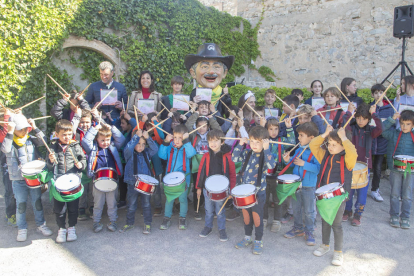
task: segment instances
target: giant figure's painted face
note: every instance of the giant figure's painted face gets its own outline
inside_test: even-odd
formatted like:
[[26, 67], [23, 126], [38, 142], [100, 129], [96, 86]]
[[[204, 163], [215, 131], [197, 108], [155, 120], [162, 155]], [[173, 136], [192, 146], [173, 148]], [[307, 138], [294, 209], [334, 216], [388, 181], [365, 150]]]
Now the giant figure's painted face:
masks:
[[204, 60], [197, 63], [193, 65], [190, 69], [190, 73], [193, 78], [196, 79], [197, 83], [203, 87], [208, 88], [215, 89], [221, 82], [226, 76], [228, 71], [224, 64], [218, 60], [214, 60], [208, 59], [209, 60]]

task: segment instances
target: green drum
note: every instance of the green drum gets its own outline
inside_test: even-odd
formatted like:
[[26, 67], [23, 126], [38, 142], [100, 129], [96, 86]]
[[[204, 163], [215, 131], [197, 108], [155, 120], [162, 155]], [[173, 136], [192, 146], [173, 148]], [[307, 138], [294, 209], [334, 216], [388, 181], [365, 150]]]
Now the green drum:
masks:
[[186, 183], [185, 174], [181, 172], [173, 172], [165, 175], [163, 179], [164, 185], [164, 192], [166, 196], [168, 202], [170, 202], [175, 199], [179, 197], [186, 189]]

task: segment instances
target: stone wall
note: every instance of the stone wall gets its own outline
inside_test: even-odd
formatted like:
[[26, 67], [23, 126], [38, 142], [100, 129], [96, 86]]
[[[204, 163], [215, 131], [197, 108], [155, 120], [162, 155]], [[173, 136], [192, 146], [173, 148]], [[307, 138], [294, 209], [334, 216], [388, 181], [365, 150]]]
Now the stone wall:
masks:
[[[395, 0], [286, 0], [282, 1], [238, 0], [225, 1], [209, 0], [199, 0], [206, 6], [221, 7], [221, 10], [247, 19], [254, 25], [259, 21], [263, 6], [265, 10], [264, 19], [259, 31], [258, 39], [262, 56], [255, 61], [257, 67], [264, 65], [270, 67], [277, 76], [277, 86], [296, 87], [308, 87], [313, 79], [321, 79], [326, 87], [339, 84], [343, 77], [352, 77], [357, 79], [359, 87], [369, 87], [374, 83], [382, 81], [400, 61], [402, 40], [393, 37], [393, 27], [394, 7], [413, 4], [409, 1]], [[406, 60], [414, 71], [414, 39], [408, 39], [408, 45], [406, 53]], [[246, 77], [246, 81], [260, 82], [264, 79], [255, 71], [245, 73], [240, 79]], [[400, 83], [400, 71], [393, 76], [396, 84]]]

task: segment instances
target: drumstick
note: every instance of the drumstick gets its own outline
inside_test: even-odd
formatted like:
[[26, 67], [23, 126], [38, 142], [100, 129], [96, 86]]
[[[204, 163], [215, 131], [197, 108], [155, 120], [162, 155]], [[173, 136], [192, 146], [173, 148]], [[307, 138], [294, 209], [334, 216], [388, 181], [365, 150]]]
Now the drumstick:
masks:
[[318, 113], [323, 113], [336, 110], [342, 109], [342, 107], [338, 107], [336, 108], [330, 109], [328, 110], [318, 111]]
[[228, 112], [235, 114], [233, 115], [239, 119], [240, 119], [242, 118], [238, 117], [236, 113], [227, 106], [224, 102], [220, 100], [220, 102], [230, 111]]
[[302, 113], [300, 114], [295, 116], [289, 119], [291, 119], [291, 120], [301, 116], [306, 115], [306, 113]]
[[335, 84], [336, 87], [347, 101], [349, 102], [347, 103], [351, 103], [351, 102], [346, 95], [342, 92], [340, 88]]
[[82, 96], [87, 89], [88, 89], [91, 84], [90, 82], [87, 87], [79, 94], [78, 98]]
[[230, 197], [231, 196], [227, 197], [226, 201], [224, 202], [221, 208], [217, 214], [217, 217], [219, 215], [226, 204], [227, 202], [230, 198]]
[[58, 91], [64, 98], [66, 100], [73, 106], [76, 108], [78, 106], [76, 105], [72, 102], [71, 102], [69, 98], [68, 100], [69, 97], [65, 95], [58, 89]]
[[269, 143], [278, 144], [291, 146], [295, 146], [295, 144], [292, 144], [283, 142], [273, 141], [269, 141]]
[[207, 123], [205, 123], [205, 124], [195, 129], [189, 133], [189, 135], [195, 132], [201, 128], [209, 124]]
[[214, 117], [220, 118], [221, 119], [232, 123], [232, 121], [228, 119], [221, 117], [217, 115]]
[[[164, 108], [165, 109], [169, 112], [171, 111], [160, 101], [160, 103]], [[162, 112], [162, 111], [161, 110], [161, 112]]]
[[60, 83], [58, 83], [48, 74], [46, 74], [59, 88], [67, 94], [69, 95], [70, 94], [66, 92], [59, 84]]
[[285, 105], [292, 111], [295, 111], [291, 108], [293, 107], [291, 107], [279, 97], [276, 95], [275, 95], [278, 100], [279, 100]]
[[[52, 152], [44, 140], [42, 136], [39, 136], [39, 137], [45, 146], [49, 153], [50, 154], [52, 154]], [[55, 164], [57, 164], [56, 159], [54, 163]]]
[[29, 104], [26, 104], [19, 108], [18, 108], [14, 110], [21, 109], [22, 109], [40, 100], [46, 97], [47, 96], [43, 96], [33, 101], [28, 103]]
[[220, 96], [218, 100], [217, 100], [213, 103], [211, 104], [216, 105], [216, 103], [220, 100], [222, 100], [220, 99], [226, 95], [227, 94], [222, 94], [224, 95]]
[[197, 213], [199, 213], [199, 209], [200, 199], [201, 195], [196, 198], [198, 198], [197, 209]]
[[287, 156], [286, 155], [291, 153], [294, 149], [300, 145], [300, 142], [293, 147], [293, 148], [283, 155], [283, 156]]
[[48, 118], [53, 116], [44, 116], [42, 117], [35, 118], [32, 120], [38, 120]]
[[299, 156], [296, 157], [299, 158], [300, 158], [305, 151], [308, 147], [308, 144], [299, 155]]
[[326, 116], [323, 116], [321, 112], [318, 112], [324, 121], [325, 121], [328, 127], [329, 123], [325, 117]]
[[212, 116], [218, 112], [218, 110], [216, 110], [216, 111], [209, 115], [210, 116]]
[[123, 97], [122, 99], [122, 106], [124, 111], [125, 111], [125, 107]]
[[386, 89], [382, 95], [380, 97], [375, 103], [377, 105], [380, 100], [386, 95], [386, 93], [388, 90], [392, 85], [394, 81], [394, 79]]
[[195, 111], [190, 104], [185, 98], [183, 95], [182, 97], [188, 105], [191, 110], [193, 110], [194, 113]]
[[[171, 134], [167, 132], [161, 128], [159, 128], [159, 129], [168, 135], [169, 134]], [[150, 125], [151, 123], [154, 127], [155, 129], [157, 127], [154, 123], [150, 122]], [[147, 133], [149, 131], [148, 129]], [[150, 129], [151, 130], [154, 128]]]
[[236, 140], [241, 140], [242, 138], [228, 137], [220, 137], [220, 139]]
[[115, 88], [114, 89], [113, 87], [111, 91], [106, 94], [108, 95], [105, 95], [103, 99], [92, 109], [94, 109], [98, 108], [101, 103], [110, 95]]
[[135, 105], [133, 106], [134, 108], [134, 112], [137, 125], [137, 129], [140, 129], [139, 124], [137, 113]]
[[[161, 127], [161, 124], [168, 120], [169, 119], [171, 118], [169, 117], [167, 117], [167, 118], [158, 123], [158, 128], [159, 127]], [[156, 128], [157, 126], [155, 126], [153, 127], [146, 131], [148, 132]]]
[[345, 130], [345, 128], [349, 123], [354, 116], [355, 114], [354, 112], [348, 120], [343, 127]]
[[255, 108], [252, 108], [248, 103], [247, 106], [258, 116], [259, 116], [260, 119], [261, 117], [262, 116], [258, 114], [254, 109]]
[[129, 107], [129, 101], [130, 97], [128, 95], [127, 104], [127, 110]]
[[73, 153], [70, 147], [68, 147], [68, 149], [72, 156], [74, 160], [75, 164], [79, 162], [78, 160]]
[[6, 107], [0, 102], [1, 107], [5, 110], [6, 110]]
[[248, 101], [251, 97], [251, 95], [245, 102], [241, 108], [243, 111], [243, 109], [247, 103]]
[[384, 96], [388, 102], [395, 111], [395, 112], [399, 113], [398, 112], [394, 106], [390, 101], [386, 95], [384, 95]]
[[143, 112], [134, 105], [135, 110], [136, 110], [142, 114], [143, 115], [145, 115], [145, 113]]
[[101, 124], [102, 116], [102, 110], [100, 113], [99, 123], [97, 124], [100, 125]]
[[268, 106], [268, 109], [270, 113], [270, 114], [273, 118], [273, 115], [270, 108]]
[[158, 113], [156, 116], [158, 116], [162, 114], [162, 112], [166, 109], [164, 108], [159, 112]]

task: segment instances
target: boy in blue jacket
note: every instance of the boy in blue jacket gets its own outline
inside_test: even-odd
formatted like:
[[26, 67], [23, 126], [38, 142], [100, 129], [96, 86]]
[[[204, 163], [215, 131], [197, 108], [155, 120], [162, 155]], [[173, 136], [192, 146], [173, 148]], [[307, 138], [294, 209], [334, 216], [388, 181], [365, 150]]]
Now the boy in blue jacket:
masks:
[[[157, 154], [158, 150], [156, 143], [149, 135], [147, 131], [143, 131], [139, 129], [123, 150], [126, 163], [125, 170], [124, 180], [127, 185], [127, 195], [128, 209], [126, 217], [126, 225], [119, 231], [122, 233], [133, 228], [138, 201], [138, 197], [141, 196], [141, 202], [144, 218], [144, 227], [143, 234], [150, 234], [151, 230], [152, 217], [150, 199], [151, 201], [151, 195], [141, 193], [135, 190], [135, 184], [137, 180], [137, 175], [140, 174], [148, 175], [154, 177], [150, 164], [151, 157]], [[148, 149], [144, 146], [148, 143]]]
[[[182, 125], [178, 125], [173, 130], [173, 135], [168, 134], [159, 149], [158, 154], [160, 158], [167, 161], [167, 165], [166, 174], [173, 172], [181, 172], [185, 174], [186, 190], [180, 195], [178, 197], [180, 205], [179, 229], [183, 230], [187, 229], [186, 217], [188, 208], [187, 195], [187, 190], [191, 182], [191, 171], [190, 166], [192, 157], [196, 155], [196, 151], [189, 141], [189, 134], [186, 126]], [[160, 230], [167, 230], [171, 224], [171, 219], [173, 207], [174, 199], [166, 200], [164, 218]], [[165, 193], [165, 187], [164, 188]]]
[[[287, 238], [293, 238], [297, 236], [305, 236], [306, 244], [310, 246], [315, 245], [315, 239], [313, 234], [315, 221], [315, 189], [318, 175], [320, 168], [320, 164], [314, 156], [308, 146], [308, 145], [313, 138], [319, 135], [318, 127], [312, 122], [306, 122], [306, 123], [299, 125], [297, 129], [299, 141], [301, 145], [295, 152], [295, 154], [291, 159], [288, 154], [283, 157], [288, 166], [294, 167], [293, 173], [300, 176], [302, 180], [302, 188], [296, 192], [296, 200], [293, 200], [293, 205], [294, 227], [283, 236]], [[303, 225], [302, 214], [302, 208], [305, 216], [305, 226]], [[303, 152], [304, 151], [301, 157], [297, 157]]]

